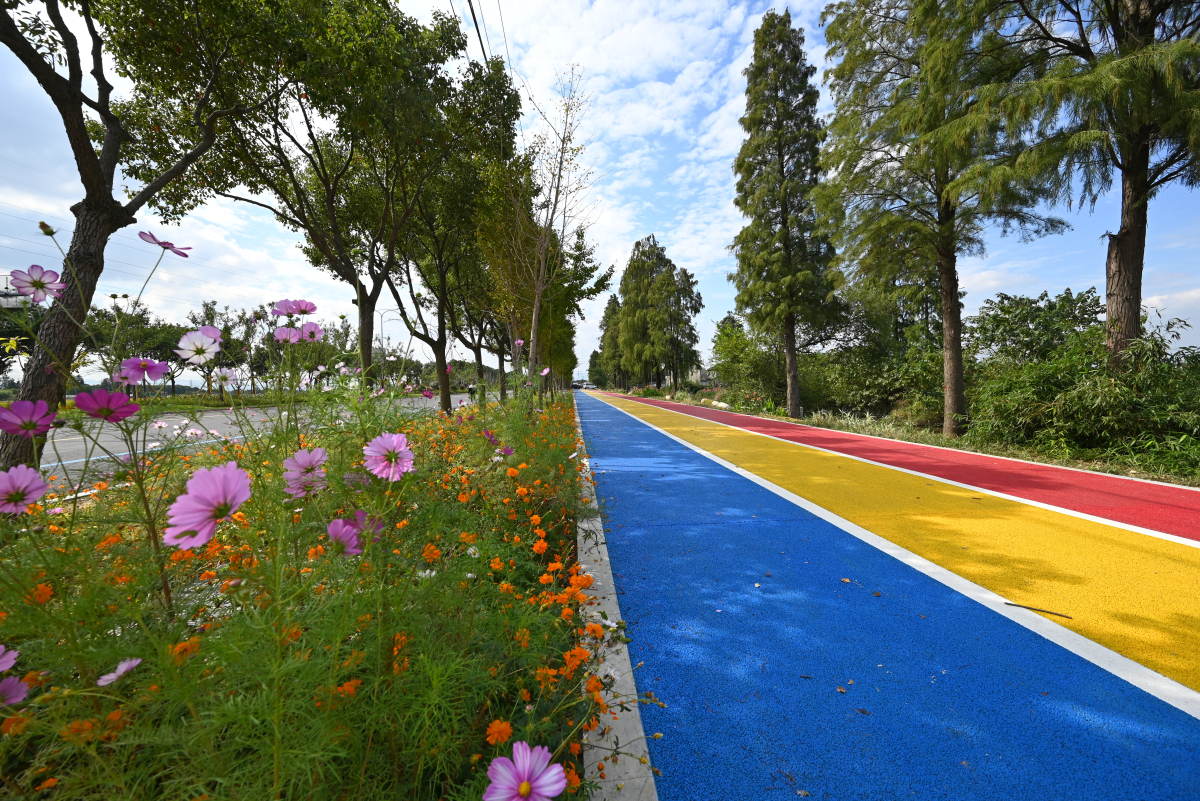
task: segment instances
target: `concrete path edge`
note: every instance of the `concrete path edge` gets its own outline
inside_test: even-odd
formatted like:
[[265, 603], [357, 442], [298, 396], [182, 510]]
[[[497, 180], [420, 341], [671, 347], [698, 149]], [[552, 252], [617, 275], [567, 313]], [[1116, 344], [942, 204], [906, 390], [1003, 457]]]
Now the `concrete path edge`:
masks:
[[[657, 801], [658, 797], [641, 717], [632, 664], [626, 646], [621, 644], [603, 648], [600, 653], [602, 676], [610, 675], [615, 679], [611, 689], [606, 694], [606, 702], [619, 716], [617, 721], [603, 715], [600, 726], [586, 736], [583, 750], [584, 778], [598, 783], [601, 789], [596, 797], [608, 801]], [[586, 607], [594, 622], [624, 631], [596, 495], [577, 403], [575, 407], [579, 457], [586, 469], [582, 473], [583, 493], [588, 507], [596, 511], [596, 516], [580, 520], [577, 527], [578, 560], [584, 572], [591, 574], [594, 583], [585, 592], [591, 599]], [[598, 764], [605, 761], [605, 778], [601, 779]], [[621, 752], [615, 761], [611, 756], [617, 751]]]

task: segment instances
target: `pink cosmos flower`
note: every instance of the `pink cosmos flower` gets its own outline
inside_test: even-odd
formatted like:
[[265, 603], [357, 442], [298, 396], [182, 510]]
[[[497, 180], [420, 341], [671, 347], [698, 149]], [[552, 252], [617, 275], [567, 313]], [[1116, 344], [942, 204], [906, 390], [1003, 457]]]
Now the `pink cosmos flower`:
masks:
[[449, 374], [451, 373], [451, 366], [449, 365], [447, 365], [446, 369], [446, 373]]
[[433, 391], [426, 389], [422, 391], [423, 397], [427, 399], [433, 398]]
[[115, 682], [138, 666], [143, 660], [140, 658], [133, 658], [120, 661], [113, 672], [101, 675], [96, 682], [98, 686], [106, 686]]
[[297, 499], [304, 498], [324, 489], [327, 485], [326, 481], [323, 474], [319, 475], [288, 479], [284, 489], [286, 493]]
[[541, 371], [540, 375], [545, 376], [550, 372], [550, 368], [546, 367]]
[[17, 704], [26, 698], [29, 689], [28, 685], [15, 676], [3, 679], [0, 683], [0, 705], [7, 706], [11, 706]]
[[219, 344], [224, 340], [220, 329], [213, 326], [206, 325], [198, 328], [198, 332], [208, 337], [218, 344]]
[[20, 652], [16, 650], [11, 650], [0, 644], [0, 672], [4, 672], [12, 668], [16, 661]]
[[377, 534], [383, 531], [386, 526], [382, 520], [373, 516], [369, 517], [365, 511], [358, 509], [355, 513], [355, 529], [361, 533], [367, 533], [369, 528], [370, 533]]
[[273, 305], [271, 313], [272, 315], [279, 316], [295, 314], [295, 301], [285, 299], [277, 302]]
[[289, 344], [293, 344], [299, 342], [301, 338], [301, 332], [295, 328], [283, 326], [285, 327], [277, 327], [274, 332], [274, 337], [277, 342]]
[[131, 358], [122, 362], [120, 375], [130, 383], [139, 383], [144, 379], [155, 381], [160, 379], [170, 371], [170, 365], [166, 362], [159, 362], [151, 359]]
[[549, 801], [563, 792], [567, 785], [564, 769], [560, 764], [550, 764], [551, 755], [549, 749], [543, 746], [532, 748], [524, 741], [514, 743], [512, 759], [502, 756], [495, 758], [488, 768], [488, 778], [492, 782], [482, 797], [483, 801]]
[[356, 526], [350, 521], [338, 519], [331, 522], [327, 528], [327, 532], [333, 544], [335, 552], [345, 555], [360, 555], [362, 551]]
[[216, 340], [198, 331], [193, 331], [185, 334], [181, 339], [178, 347], [175, 351], [186, 363], [197, 365], [202, 365], [214, 358], [220, 349]]
[[307, 476], [323, 472], [322, 467], [328, 458], [327, 452], [322, 448], [315, 448], [311, 451], [302, 449], [283, 461], [284, 477], [295, 476]]
[[317, 309], [316, 305], [312, 302], [304, 299], [298, 299], [291, 302], [291, 313], [299, 315], [306, 315], [315, 313]]
[[404, 434], [382, 433], [364, 447], [364, 467], [377, 476], [390, 481], [399, 480], [405, 473], [414, 471], [414, 455], [407, 445], [407, 440]]
[[17, 465], [4, 472], [0, 472], [0, 513], [22, 514], [28, 505], [39, 499], [49, 490], [49, 486], [42, 478], [39, 472], [25, 465]]
[[19, 400], [14, 402], [7, 409], [0, 407], [0, 429], [7, 433], [30, 438], [44, 434], [51, 426], [57, 414], [49, 411], [47, 403], [42, 400], [34, 401]]
[[186, 493], [178, 498], [168, 511], [168, 525], [163, 541], [167, 544], [186, 549], [205, 544], [213, 537], [218, 522], [230, 520], [231, 516], [251, 495], [249, 477], [232, 461], [216, 467], [196, 470], [187, 485]]
[[168, 241], [160, 240], [152, 234], [148, 232], [139, 232], [138, 237], [146, 242], [160, 247], [166, 250], [168, 250], [181, 257], [187, 258], [188, 254], [182, 251], [191, 250], [191, 247], [178, 247]]
[[214, 372], [213, 377], [218, 383], [222, 387], [235, 382], [237, 377], [236, 371], [231, 368], [219, 368]]
[[300, 330], [300, 339], [304, 341], [313, 341], [318, 342], [323, 340], [324, 336], [324, 332], [320, 325], [314, 322], [308, 322], [303, 325]]
[[111, 393], [101, 387], [89, 393], [79, 393], [75, 399], [76, 407], [90, 417], [116, 423], [139, 411], [140, 407], [136, 404], [131, 403], [128, 395], [120, 392]]
[[60, 298], [67, 285], [59, 281], [59, 274], [51, 270], [46, 270], [39, 265], [32, 265], [28, 271], [14, 270], [11, 274], [12, 285], [20, 294], [30, 296], [35, 303], [40, 303], [48, 297]]
[[516, 347], [519, 348], [523, 346], [525, 340], [519, 339], [515, 342]]

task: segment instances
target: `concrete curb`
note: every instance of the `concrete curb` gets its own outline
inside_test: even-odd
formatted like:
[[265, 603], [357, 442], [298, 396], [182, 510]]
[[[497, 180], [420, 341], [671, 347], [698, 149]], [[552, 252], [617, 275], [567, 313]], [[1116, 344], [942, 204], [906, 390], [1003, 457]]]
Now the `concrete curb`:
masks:
[[[602, 649], [600, 675], [614, 677], [613, 687], [605, 694], [607, 703], [619, 716], [616, 721], [605, 715], [600, 720], [601, 725], [586, 735], [583, 751], [584, 777], [600, 784], [600, 792], [594, 797], [608, 801], [657, 801], [658, 797], [641, 719], [633, 670], [626, 646], [619, 644]], [[622, 622], [604, 535], [602, 519], [598, 516], [579, 521], [577, 535], [579, 562], [583, 570], [593, 576], [593, 585], [584, 592], [590, 597], [587, 609], [592, 621], [611, 627]], [[588, 507], [599, 511], [592, 482], [593, 477], [576, 404], [576, 421], [580, 458], [587, 468], [583, 473], [583, 491]], [[601, 761], [605, 763], [603, 780], [597, 766]], [[620, 751], [620, 757], [612, 759], [613, 751]]]

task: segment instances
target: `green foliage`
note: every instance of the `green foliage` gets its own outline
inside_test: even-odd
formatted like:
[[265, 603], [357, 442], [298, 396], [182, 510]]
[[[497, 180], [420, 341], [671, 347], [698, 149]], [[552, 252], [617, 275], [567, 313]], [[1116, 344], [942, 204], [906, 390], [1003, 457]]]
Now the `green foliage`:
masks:
[[806, 63], [803, 30], [791, 28], [790, 11], [781, 15], [769, 10], [755, 34], [754, 56], [746, 71], [746, 112], [740, 121], [747, 135], [733, 166], [738, 179], [735, 203], [749, 221], [735, 238], [732, 246], [737, 258], [737, 270], [729, 276], [737, 289], [737, 309], [756, 330], [781, 339], [794, 358], [796, 329], [826, 331], [839, 309], [831, 300], [834, 278], [827, 269], [833, 254], [827, 240], [816, 232], [817, 222], [810, 194], [820, 178], [819, 149], [823, 134], [817, 111], [818, 89], [810, 82], [816, 68]]
[[694, 277], [686, 270], [675, 266], [654, 236], [650, 235], [635, 244], [620, 283], [620, 299], [616, 306], [611, 298], [605, 312], [607, 320], [611, 308], [616, 320], [602, 321], [602, 326], [611, 326], [615, 321], [616, 345], [619, 350], [621, 372], [633, 380], [661, 384], [664, 374], [670, 375], [676, 383], [690, 368], [699, 364], [699, 356], [695, 349], [698, 337], [692, 320], [703, 306]]
[[[577, 589], [588, 585], [572, 558], [581, 504], [574, 463], [565, 459], [576, 439], [572, 407], [554, 403], [532, 420], [521, 408], [490, 407], [454, 426], [444, 416], [404, 414], [392, 398], [359, 400], [359, 382], [347, 380], [333, 392], [313, 393], [303, 408], [286, 398], [287, 415], [265, 408], [269, 425], [257, 425], [237, 406], [246, 439], [195, 452], [178, 438], [128, 464], [89, 496], [46, 499], [66, 510], [52, 516], [40, 505], [1, 524], [0, 596], [6, 646], [21, 651], [17, 669], [31, 674], [31, 697], [7, 710], [0, 759], [7, 789], [32, 795], [50, 777], [62, 798], [271, 798], [342, 799], [350, 789], [360, 798], [478, 799], [487, 785], [486, 765], [519, 739], [549, 746], [556, 762], [572, 762], [567, 743], [578, 740], [597, 707], [581, 688], [599, 665], [580, 634]], [[184, 552], [159, 542], [168, 506], [195, 469], [235, 460], [251, 477], [251, 497], [207, 544]], [[382, 430], [407, 433], [418, 471], [399, 482], [342, 480], [343, 473], [361, 471], [362, 445]], [[325, 448], [328, 487], [300, 503], [284, 494], [281, 461], [301, 446]], [[362, 509], [384, 524], [362, 556], [339, 555], [324, 532], [330, 519], [351, 517]], [[150, 410], [104, 430], [107, 438], [143, 441], [155, 414]], [[144, 660], [128, 675], [104, 687], [98, 678], [131, 656]], [[487, 730], [493, 720], [511, 723], [513, 736], [491, 745]], [[74, 413], [69, 423], [94, 442], [101, 425]], [[517, 452], [497, 464], [484, 429]]]
[[589, 356], [588, 371], [588, 381], [594, 384], [601, 389], [607, 389], [609, 386], [609, 375], [605, 369], [603, 357], [599, 350], [593, 350]]
[[1069, 288], [1052, 300], [1045, 291], [1037, 299], [998, 293], [997, 298], [984, 301], [978, 315], [969, 320], [968, 337], [969, 348], [981, 357], [1021, 363], [1047, 360], [1058, 349], [1063, 346], [1070, 335], [1087, 331], [1096, 325], [1104, 310], [1094, 286], [1075, 296]]

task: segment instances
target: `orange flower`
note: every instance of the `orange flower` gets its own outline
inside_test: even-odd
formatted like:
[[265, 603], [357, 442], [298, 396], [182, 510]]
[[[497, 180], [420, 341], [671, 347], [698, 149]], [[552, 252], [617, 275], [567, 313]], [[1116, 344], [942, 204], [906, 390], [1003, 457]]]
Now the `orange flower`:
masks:
[[535, 676], [537, 681], [542, 690], [546, 690], [552, 688], [554, 684], [558, 681], [557, 677], [559, 670], [547, 667], [541, 667], [536, 669]]
[[532, 547], [533, 551], [539, 555], [545, 553], [548, 549], [548, 544], [543, 540], [537, 540]]
[[434, 562], [442, 556], [442, 553], [434, 544], [430, 543], [423, 548], [423, 556], [427, 562]]
[[499, 557], [494, 557], [491, 562], [490, 566], [492, 570], [499, 570], [503, 568], [503, 564]]
[[473, 544], [477, 540], [478, 536], [477, 534], [472, 534], [467, 532], [463, 532], [460, 536], [460, 540], [465, 544], [469, 545]]
[[503, 593], [511, 593], [515, 591], [515, 586], [508, 582], [502, 582], [498, 585], [498, 589]]
[[507, 470], [507, 475], [510, 477], [515, 477], [519, 475], [519, 470], [510, 466]]
[[212, 571], [205, 571], [201, 573], [200, 578], [202, 580], [213, 580], [217, 578], [217, 574]]
[[572, 742], [569, 747], [572, 754], [578, 756], [581, 751], [581, 745], [577, 742]]
[[561, 615], [561, 619], [568, 620], [572, 618], [574, 614], [574, 610], [568, 607], [563, 609]]
[[53, 588], [46, 584], [38, 583], [31, 594], [27, 598], [28, 602], [40, 605], [46, 603], [54, 594]]
[[598, 676], [592, 675], [586, 683], [585, 690], [589, 693], [596, 693], [603, 689], [603, 684]]
[[465, 492], [460, 492], [457, 497], [459, 502], [466, 503], [469, 499], [469, 495]]
[[604, 629], [602, 625], [597, 623], [589, 623], [584, 627], [587, 634], [598, 639], [603, 639], [605, 635]]
[[518, 642], [523, 648], [528, 648], [530, 643], [530, 633], [528, 629], [521, 628], [517, 631], [514, 640]]
[[531, 696], [528, 690], [523, 688], [520, 694], [521, 699], [526, 702], [531, 702]]
[[539, 577], [539, 582], [543, 584], [549, 584], [553, 582], [553, 577], [546, 573]]
[[541, 516], [535, 514], [530, 517], [530, 521], [531, 525], [536, 526], [540, 525], [541, 521]]
[[308, 550], [308, 556], [310, 560], [314, 560], [321, 556], [325, 553], [325, 549], [321, 544], [316, 546]]
[[200, 648], [200, 641], [198, 637], [192, 637], [186, 641], [176, 645], [171, 649], [171, 653], [173, 660], [176, 665], [180, 665], [188, 658], [199, 652]]
[[15, 736], [24, 732], [33, 718], [19, 714], [4, 719], [0, 726], [0, 733], [6, 736]]
[[573, 673], [581, 664], [585, 664], [591, 657], [590, 653], [586, 648], [576, 647], [564, 653], [564, 660], [566, 664], [564, 673]]
[[[577, 792], [581, 784], [581, 782], [576, 772], [572, 766], [567, 766], [563, 772], [567, 781], [567, 791], [573, 794]], [[578, 749], [578, 744], [572, 744], [573, 749]], [[573, 750], [573, 753], [578, 753], [578, 750]]]
[[35, 791], [40, 791], [50, 789], [57, 785], [60, 780], [51, 776], [35, 787]]
[[548, 566], [547, 571], [553, 572], [561, 569], [563, 565], [560, 561], [554, 561]]
[[494, 720], [487, 728], [486, 738], [490, 745], [498, 745], [507, 742], [512, 735], [513, 731], [511, 724], [505, 721], [498, 720]]
[[517, 492], [518, 496], [524, 497], [528, 495], [529, 491], [524, 487], [518, 487]]
[[60, 736], [64, 739], [77, 744], [90, 743], [94, 736], [93, 730], [95, 726], [94, 722], [90, 720], [85, 719], [72, 721], [59, 732]]

